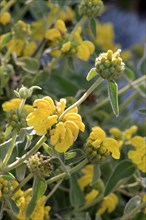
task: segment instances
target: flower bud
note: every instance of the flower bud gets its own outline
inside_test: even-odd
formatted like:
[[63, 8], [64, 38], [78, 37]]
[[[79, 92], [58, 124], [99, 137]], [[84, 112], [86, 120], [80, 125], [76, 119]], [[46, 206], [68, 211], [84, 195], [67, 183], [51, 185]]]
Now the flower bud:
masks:
[[30, 97], [32, 95], [33, 89], [42, 89], [40, 87], [36, 86], [32, 86], [32, 87], [28, 89], [27, 87], [23, 86], [18, 90], [14, 90], [15, 95], [19, 98], [22, 99], [26, 99]]
[[44, 177], [46, 176], [50, 176], [50, 175], [52, 171], [52, 166], [50, 162], [50, 157], [42, 155], [40, 152], [37, 152], [36, 154], [30, 157], [27, 163], [27, 165], [30, 171], [33, 175], [36, 175]]
[[9, 181], [5, 179], [2, 177], [0, 177], [0, 201], [3, 197], [4, 196], [10, 195], [9, 194], [11, 191], [11, 181]]
[[88, 17], [93, 17], [101, 15], [101, 14], [103, 10], [103, 2], [100, 0], [82, 0], [81, 4], [79, 6], [79, 13], [87, 16]]
[[114, 80], [121, 77], [121, 75], [125, 68], [125, 64], [124, 63], [120, 57], [120, 54], [121, 50], [117, 50], [114, 54], [112, 50], [108, 50], [107, 53], [102, 53], [96, 58], [95, 65], [97, 73], [103, 78], [109, 80]]

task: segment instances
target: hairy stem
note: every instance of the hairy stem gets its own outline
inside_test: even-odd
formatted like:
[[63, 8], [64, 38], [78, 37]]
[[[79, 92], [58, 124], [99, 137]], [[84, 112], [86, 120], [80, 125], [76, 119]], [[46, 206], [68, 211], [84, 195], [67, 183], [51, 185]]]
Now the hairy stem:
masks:
[[13, 151], [13, 150], [17, 136], [17, 132], [15, 129], [13, 135], [11, 142], [7, 153], [3, 161], [3, 166], [6, 166], [10, 158]]
[[78, 106], [83, 102], [84, 102], [89, 95], [94, 91], [96, 87], [100, 85], [103, 80], [103, 78], [99, 77], [92, 85], [84, 94], [80, 99], [68, 108], [60, 115], [59, 120], [60, 121], [64, 116], [67, 112], [74, 108]]
[[[88, 163], [88, 159], [85, 159], [78, 164], [72, 168], [68, 171], [70, 175], [71, 174], [74, 173], [83, 167]], [[65, 179], [63, 178], [68, 177], [68, 174], [65, 172], [62, 173], [56, 176], [51, 178], [48, 180], [47, 179], [47, 184], [49, 184], [60, 180], [61, 179]]]
[[38, 150], [46, 140], [46, 136], [45, 135], [40, 138], [40, 139], [33, 148], [29, 151], [16, 161], [9, 165], [3, 168], [3, 171], [7, 172], [13, 169], [14, 169], [19, 166], [32, 155], [38, 151]]

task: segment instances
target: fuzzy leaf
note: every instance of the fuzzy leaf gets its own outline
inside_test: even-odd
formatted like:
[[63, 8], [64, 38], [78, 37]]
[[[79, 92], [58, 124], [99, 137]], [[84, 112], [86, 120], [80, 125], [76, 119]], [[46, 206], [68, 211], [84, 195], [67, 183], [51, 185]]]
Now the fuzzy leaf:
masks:
[[12, 33], [8, 33], [4, 35], [2, 35], [2, 38], [0, 42], [0, 48], [4, 47], [8, 42], [12, 39], [13, 35]]
[[19, 66], [25, 71], [29, 73], [34, 74], [37, 72], [38, 72], [40, 65], [38, 61], [34, 58], [28, 57], [22, 57], [18, 59], [16, 63], [18, 66]]
[[136, 168], [134, 164], [130, 161], [126, 160], [121, 161], [118, 165], [117, 165], [113, 171], [113, 172], [109, 178], [107, 182], [105, 192], [105, 196], [107, 195], [114, 190], [114, 189], [120, 181], [131, 176], [135, 172]]
[[112, 81], [108, 81], [108, 93], [110, 101], [112, 107], [113, 113], [117, 116], [119, 115], [119, 111], [118, 100], [118, 86], [116, 82]]
[[95, 185], [93, 184], [100, 178], [101, 174], [101, 172], [99, 164], [94, 164], [93, 173], [93, 177], [91, 185]]
[[89, 72], [86, 78], [87, 80], [88, 81], [89, 81], [99, 73], [96, 72], [96, 68], [92, 68]]
[[73, 207], [77, 207], [81, 206], [84, 202], [84, 195], [80, 188], [78, 184], [76, 175], [74, 174], [73, 173], [70, 177], [70, 187], [71, 185], [70, 194], [70, 200]]
[[124, 214], [128, 214], [130, 212], [135, 208], [141, 203], [141, 197], [140, 196], [136, 196], [132, 198], [131, 198], [126, 205], [124, 210]]
[[18, 214], [19, 212], [19, 208], [15, 202], [15, 201], [10, 198], [9, 199], [8, 201], [7, 201], [9, 205], [9, 206], [15, 214]]
[[26, 217], [29, 218], [29, 217], [33, 212], [37, 203], [37, 202], [40, 198], [45, 192], [47, 188], [47, 184], [46, 181], [38, 176], [35, 176], [34, 180], [33, 185], [32, 197], [27, 207], [26, 212]]

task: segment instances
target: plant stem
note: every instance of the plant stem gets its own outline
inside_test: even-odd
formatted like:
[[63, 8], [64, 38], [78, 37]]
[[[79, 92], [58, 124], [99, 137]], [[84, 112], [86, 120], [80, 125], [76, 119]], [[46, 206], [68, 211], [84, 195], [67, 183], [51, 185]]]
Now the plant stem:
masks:
[[33, 175], [31, 172], [25, 179], [24, 178], [20, 184], [19, 182], [19, 184], [13, 191], [10, 195], [11, 198], [21, 187], [23, 187], [33, 176]]
[[61, 184], [63, 180], [62, 178], [57, 184], [56, 183], [53, 189], [52, 189], [50, 193], [46, 196], [45, 201], [44, 201], [42, 205], [41, 203], [42, 206], [45, 205], [45, 204], [50, 197], [51, 197]]
[[21, 112], [26, 101], [26, 99], [22, 99], [20, 104], [18, 112], [20, 117]]
[[[142, 77], [134, 81], [130, 84], [127, 85], [119, 90], [118, 94], [121, 95], [122, 94], [131, 88], [133, 88], [137, 85], [142, 83], [146, 80], [146, 76], [142, 76]], [[109, 100], [109, 98], [106, 98], [104, 99], [99, 103], [85, 113], [88, 114], [93, 112], [99, 108], [100, 107], [107, 103]]]
[[73, 38], [75, 33], [80, 26], [86, 21], [87, 17], [85, 16], [84, 15], [76, 25], [70, 35], [69, 41], [71, 41]]
[[17, 132], [15, 129], [13, 135], [11, 142], [7, 153], [3, 161], [3, 166], [6, 166], [11, 156], [15, 143], [17, 136]]
[[[83, 160], [78, 164], [72, 168], [68, 171], [70, 175], [71, 174], [74, 173], [80, 169], [88, 163], [88, 159], [87, 158]], [[47, 184], [49, 184], [60, 180], [61, 179], [66, 178], [64, 177], [68, 177], [68, 174], [65, 172], [62, 173], [56, 176], [51, 178], [48, 180], [47, 179]]]
[[59, 120], [60, 121], [64, 116], [67, 112], [74, 108], [78, 106], [84, 101], [85, 101], [86, 98], [94, 91], [96, 87], [100, 85], [103, 80], [103, 78], [99, 77], [92, 85], [84, 94], [80, 99], [68, 108], [60, 115]]
[[40, 138], [40, 139], [33, 148], [29, 151], [16, 161], [9, 165], [3, 168], [3, 171], [6, 172], [7, 172], [19, 166], [20, 165], [32, 155], [38, 151], [38, 150], [46, 140], [46, 136], [45, 135]]

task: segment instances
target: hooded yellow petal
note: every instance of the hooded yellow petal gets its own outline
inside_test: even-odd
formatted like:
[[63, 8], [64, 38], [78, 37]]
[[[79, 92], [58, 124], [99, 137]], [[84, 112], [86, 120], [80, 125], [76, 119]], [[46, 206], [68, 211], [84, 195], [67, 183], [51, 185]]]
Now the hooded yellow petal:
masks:
[[75, 122], [71, 121], [67, 121], [64, 123], [66, 128], [70, 129], [70, 131], [71, 131], [74, 138], [74, 141], [77, 139], [79, 131], [79, 127], [77, 126]]
[[115, 139], [111, 138], [105, 138], [102, 145], [105, 147], [106, 147], [107, 150], [112, 153], [112, 157], [116, 159], [119, 159], [120, 157], [120, 152], [118, 143]]
[[135, 136], [135, 137], [131, 139], [131, 143], [134, 147], [138, 149], [139, 148], [144, 147], [146, 143], [144, 138], [140, 136]]
[[59, 122], [53, 130], [53, 135], [52, 133], [51, 137], [50, 141], [51, 139], [51, 144], [54, 146], [55, 145], [63, 140], [64, 140], [66, 132], [66, 130], [64, 124], [65, 123]]
[[73, 143], [74, 142], [72, 132], [71, 133], [70, 128], [69, 130], [67, 127], [65, 136], [64, 140], [63, 140], [59, 143], [56, 145], [55, 146], [55, 150], [59, 152], [60, 153], [66, 152], [68, 149]]
[[47, 39], [52, 41], [57, 39], [61, 37], [61, 35], [60, 31], [54, 28], [53, 28], [51, 29], [50, 29], [46, 32], [45, 36]]
[[79, 59], [86, 61], [89, 59], [90, 55], [90, 51], [87, 46], [82, 43], [77, 47], [77, 54], [76, 54]]
[[59, 19], [59, 21], [58, 19], [55, 25], [55, 28], [61, 32], [61, 33], [65, 34], [67, 31], [65, 24], [63, 20]]

